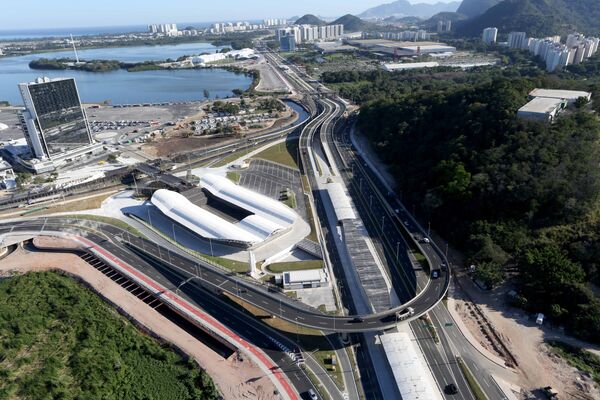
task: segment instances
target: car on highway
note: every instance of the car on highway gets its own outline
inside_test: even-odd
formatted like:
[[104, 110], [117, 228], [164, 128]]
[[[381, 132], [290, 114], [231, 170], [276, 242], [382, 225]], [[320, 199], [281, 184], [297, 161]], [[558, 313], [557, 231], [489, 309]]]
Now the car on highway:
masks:
[[458, 394], [458, 390], [457, 386], [453, 383], [451, 383], [445, 386], [444, 392], [449, 395], [453, 395]]
[[432, 279], [438, 279], [440, 275], [440, 271], [438, 270], [433, 270], [431, 274]]
[[306, 393], [307, 393], [308, 399], [313, 400], [319, 400], [319, 398], [315, 391], [313, 389], [309, 389]]
[[354, 318], [349, 322], [354, 323], [361, 323], [365, 321], [363, 319], [359, 317], [356, 317]]
[[427, 244], [431, 243], [430, 242], [430, 239], [426, 237], [422, 239], [422, 243]]

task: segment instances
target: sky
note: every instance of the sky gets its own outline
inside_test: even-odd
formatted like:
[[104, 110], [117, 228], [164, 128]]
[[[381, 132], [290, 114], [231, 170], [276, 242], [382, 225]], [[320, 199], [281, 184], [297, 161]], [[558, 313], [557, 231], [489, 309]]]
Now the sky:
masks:
[[[390, 2], [393, 0], [217, 0], [38, 0], [9, 0], [0, 7], [0, 30], [33, 29], [72, 27], [89, 27], [135, 25], [154, 23], [201, 22], [244, 20], [253, 20], [267, 18], [288, 17], [310, 13], [328, 17], [340, 16], [347, 13], [357, 14], [371, 7]], [[412, 3], [448, 2], [452, 0], [408, 0]]]

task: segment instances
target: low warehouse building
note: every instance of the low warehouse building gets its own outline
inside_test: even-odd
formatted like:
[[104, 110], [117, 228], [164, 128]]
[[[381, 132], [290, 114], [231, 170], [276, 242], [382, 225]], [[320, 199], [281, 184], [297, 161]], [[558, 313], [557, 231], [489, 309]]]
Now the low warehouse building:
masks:
[[529, 93], [530, 98], [544, 98], [559, 99], [566, 100], [570, 106], [571, 105], [580, 98], [584, 98], [588, 101], [591, 101], [592, 93], [583, 91], [561, 90], [546, 89], [542, 89], [536, 88]]
[[324, 287], [328, 285], [328, 279], [324, 270], [320, 269], [316, 269], [314, 270], [304, 270], [284, 272], [283, 275], [283, 287], [287, 290], [296, 290], [310, 288]]
[[544, 122], [553, 122], [559, 113], [567, 107], [567, 101], [562, 99], [555, 99], [551, 98], [537, 97], [532, 100], [519, 109], [517, 113], [517, 116], [522, 119]]

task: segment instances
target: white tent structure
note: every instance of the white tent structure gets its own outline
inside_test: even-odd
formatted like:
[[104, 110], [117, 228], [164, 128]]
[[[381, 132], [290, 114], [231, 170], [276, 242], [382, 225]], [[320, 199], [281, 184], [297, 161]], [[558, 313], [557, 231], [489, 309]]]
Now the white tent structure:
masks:
[[151, 201], [164, 215], [193, 232], [204, 238], [227, 242], [243, 244], [249, 246], [261, 242], [285, 228], [282, 226], [259, 215], [251, 215], [236, 224], [228, 221], [194, 204], [182, 195], [176, 192], [164, 189], [159, 189], [153, 195]]
[[225, 202], [239, 207], [282, 227], [286, 227], [293, 224], [299, 216], [292, 210], [280, 202], [240, 186], [234, 183], [227, 178], [212, 174], [205, 174], [200, 181], [200, 185], [214, 196]]

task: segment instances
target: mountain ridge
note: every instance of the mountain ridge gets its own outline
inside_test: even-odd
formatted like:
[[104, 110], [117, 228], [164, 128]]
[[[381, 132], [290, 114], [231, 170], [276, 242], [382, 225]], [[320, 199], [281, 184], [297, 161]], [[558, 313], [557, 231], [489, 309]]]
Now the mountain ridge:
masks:
[[483, 29], [489, 26], [496, 26], [502, 34], [512, 31], [525, 31], [529, 36], [536, 37], [555, 35], [564, 35], [576, 31], [590, 35], [600, 31], [600, 3], [596, 0], [505, 0], [491, 8], [481, 15], [466, 21], [457, 26], [457, 31], [462, 34], [470, 36], [480, 35]]
[[457, 10], [461, 4], [460, 1], [454, 1], [450, 3], [438, 2], [434, 4], [422, 3], [411, 4], [406, 0], [396, 0], [396, 1], [379, 5], [368, 9], [357, 15], [361, 18], [376, 18], [399, 17], [411, 16], [423, 18], [428, 18], [440, 12], [453, 12]]
[[458, 13], [465, 15], [470, 18], [474, 18], [479, 16], [483, 14], [492, 7], [498, 4], [504, 0], [463, 0], [460, 5], [456, 11]]

